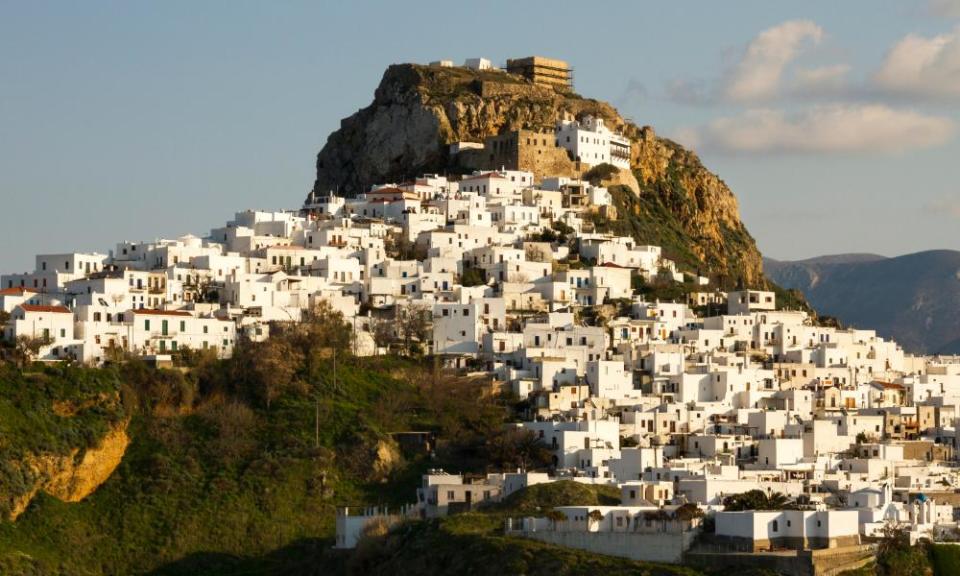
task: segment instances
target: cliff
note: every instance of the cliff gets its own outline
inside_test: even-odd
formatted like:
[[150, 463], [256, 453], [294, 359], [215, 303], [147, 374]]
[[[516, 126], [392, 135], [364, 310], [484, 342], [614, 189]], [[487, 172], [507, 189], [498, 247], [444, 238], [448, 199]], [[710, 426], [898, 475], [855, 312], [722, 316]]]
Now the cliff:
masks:
[[[632, 139], [631, 166], [634, 172], [616, 178], [640, 198], [634, 217], [667, 219], [663, 226], [648, 226], [647, 234], [637, 240], [664, 246], [667, 255], [728, 285], [764, 286], [761, 257], [753, 239], [740, 220], [737, 200], [725, 183], [704, 167], [695, 153], [656, 135], [650, 127], [640, 127], [624, 119], [612, 105], [575, 94], [537, 85], [504, 72], [399, 64], [388, 67], [370, 105], [342, 121], [317, 156], [315, 193], [335, 191], [351, 196], [376, 183], [404, 181], [424, 173], [458, 173], [471, 169], [448, 154], [449, 144], [460, 141], [482, 142], [484, 138], [519, 129], [550, 132], [565, 113], [578, 117], [589, 114], [603, 118], [608, 126]], [[553, 158], [538, 177], [549, 171], [573, 174], [578, 170], [572, 161], [565, 165]]]
[[0, 361], [0, 521], [19, 517], [41, 491], [69, 503], [82, 500], [98, 488], [113, 472], [119, 464], [129, 443], [127, 428], [130, 417], [120, 397], [121, 382], [116, 372], [65, 366], [35, 367], [22, 371]]
[[67, 454], [49, 454], [31, 455], [19, 464], [24, 474], [35, 480], [27, 491], [14, 495], [9, 495], [8, 507], [10, 519], [15, 519], [25, 510], [37, 493], [44, 492], [65, 502], [78, 502], [90, 495], [104, 482], [108, 479], [120, 463], [130, 442], [127, 432], [127, 422], [123, 422], [112, 427], [96, 446], [88, 449], [74, 449]]

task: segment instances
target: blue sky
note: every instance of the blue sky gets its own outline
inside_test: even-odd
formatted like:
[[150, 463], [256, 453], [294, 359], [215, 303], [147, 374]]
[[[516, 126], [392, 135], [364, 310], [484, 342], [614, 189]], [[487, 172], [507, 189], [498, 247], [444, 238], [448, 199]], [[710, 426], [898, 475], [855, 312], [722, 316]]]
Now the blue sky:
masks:
[[314, 156], [341, 118], [368, 104], [384, 68], [391, 63], [486, 56], [501, 64], [508, 57], [538, 54], [567, 59], [576, 68], [576, 89], [583, 94], [612, 102], [629, 118], [690, 145], [735, 190], [745, 222], [767, 256], [789, 259], [859, 250], [894, 255], [932, 248], [960, 249], [960, 138], [960, 0], [772, 3], [764, 1], [579, 3], [547, 2], [461, 3], [445, 2], [17, 2], [0, 0], [0, 272], [29, 269], [34, 252], [111, 249], [116, 241], [204, 233], [242, 208], [296, 208], [312, 184]]

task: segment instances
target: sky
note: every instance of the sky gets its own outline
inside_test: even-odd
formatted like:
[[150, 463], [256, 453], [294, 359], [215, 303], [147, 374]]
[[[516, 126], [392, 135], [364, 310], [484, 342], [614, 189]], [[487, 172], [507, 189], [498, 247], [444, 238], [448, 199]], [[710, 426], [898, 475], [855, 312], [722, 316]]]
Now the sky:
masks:
[[0, 0], [0, 273], [31, 270], [35, 253], [111, 250], [117, 242], [206, 233], [244, 208], [289, 209], [298, 207], [313, 183], [315, 155], [342, 118], [369, 104], [384, 69], [391, 63], [486, 57], [501, 65], [508, 58], [535, 54], [565, 59], [573, 65], [577, 92], [613, 103], [624, 116], [693, 148], [737, 195], [743, 220], [766, 256], [785, 260], [848, 252], [870, 252], [891, 256], [929, 249], [960, 247], [960, 0], [779, 2], [759, 1], [583, 2], [268, 2], [224, 1], [29, 2]]

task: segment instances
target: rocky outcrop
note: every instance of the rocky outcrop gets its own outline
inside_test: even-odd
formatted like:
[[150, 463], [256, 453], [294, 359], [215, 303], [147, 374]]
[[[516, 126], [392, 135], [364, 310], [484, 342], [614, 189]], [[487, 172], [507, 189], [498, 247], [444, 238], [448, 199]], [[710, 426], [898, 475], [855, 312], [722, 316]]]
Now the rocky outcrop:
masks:
[[16, 519], [27, 507], [36, 494], [42, 491], [66, 502], [76, 502], [85, 498], [96, 490], [101, 484], [107, 480], [119, 464], [130, 442], [127, 432], [127, 422], [125, 421], [111, 428], [96, 447], [83, 450], [75, 449], [64, 455], [43, 454], [27, 457], [19, 464], [25, 477], [34, 479], [32, 488], [20, 494], [9, 496], [8, 507], [10, 519]]
[[[588, 114], [602, 117], [608, 125], [632, 139], [632, 167], [637, 180], [625, 174], [620, 181], [640, 196], [649, 195], [675, 220], [670, 233], [684, 243], [680, 259], [730, 286], [740, 283], [753, 286], [764, 284], [760, 252], [739, 218], [737, 200], [727, 186], [714, 174], [707, 170], [694, 153], [656, 135], [650, 127], [639, 127], [624, 119], [610, 104], [535, 84], [501, 71], [473, 71], [460, 67], [446, 68], [404, 64], [388, 67], [370, 105], [342, 121], [340, 129], [332, 133], [317, 158], [314, 192], [321, 195], [333, 190], [351, 196], [376, 183], [403, 181], [424, 173], [463, 171], [448, 153], [449, 144], [460, 141], [482, 142], [485, 138], [514, 130], [552, 131], [558, 120], [568, 114], [578, 117]], [[670, 246], [653, 236], [644, 240]]]
[[649, 126], [639, 130], [633, 149], [632, 165], [642, 194], [653, 195], [649, 200], [658, 203], [673, 217], [687, 239], [687, 247], [694, 256], [702, 273], [718, 277], [722, 284], [733, 288], [739, 284], [758, 288], [766, 283], [762, 271], [762, 257], [753, 239], [740, 219], [738, 201], [727, 185], [717, 176], [705, 168], [696, 154], [669, 140], [658, 137]]
[[403, 462], [399, 447], [395, 441], [389, 438], [385, 438], [378, 441], [373, 451], [373, 455], [369, 478], [373, 482], [385, 482], [390, 476], [395, 471], [401, 466]]

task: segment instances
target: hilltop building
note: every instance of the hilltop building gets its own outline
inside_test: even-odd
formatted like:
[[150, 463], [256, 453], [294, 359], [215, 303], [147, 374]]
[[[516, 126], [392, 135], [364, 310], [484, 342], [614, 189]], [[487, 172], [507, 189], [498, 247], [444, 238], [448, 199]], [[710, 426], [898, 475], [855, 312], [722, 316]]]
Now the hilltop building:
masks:
[[558, 123], [556, 130], [556, 144], [566, 149], [574, 160], [588, 164], [592, 166], [604, 163], [611, 164], [620, 168], [630, 170], [631, 144], [629, 139], [612, 131], [606, 127], [603, 119], [587, 115], [582, 120], [566, 119]]
[[531, 56], [522, 58], [508, 59], [506, 68], [509, 73], [521, 76], [537, 84], [565, 89], [573, 89], [573, 70], [566, 61], [538, 56]]

